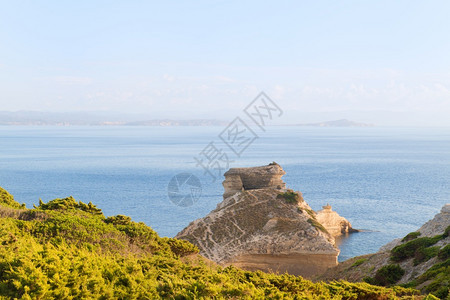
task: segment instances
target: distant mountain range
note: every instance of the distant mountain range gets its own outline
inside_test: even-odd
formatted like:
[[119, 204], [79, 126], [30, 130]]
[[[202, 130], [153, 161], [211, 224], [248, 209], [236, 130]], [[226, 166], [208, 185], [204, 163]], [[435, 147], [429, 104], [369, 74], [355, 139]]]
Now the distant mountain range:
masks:
[[371, 124], [355, 122], [345, 119], [339, 119], [341, 120], [328, 121], [317, 123], [313, 123], [297, 124], [293, 126], [305, 126], [324, 127], [372, 127], [376, 125]]

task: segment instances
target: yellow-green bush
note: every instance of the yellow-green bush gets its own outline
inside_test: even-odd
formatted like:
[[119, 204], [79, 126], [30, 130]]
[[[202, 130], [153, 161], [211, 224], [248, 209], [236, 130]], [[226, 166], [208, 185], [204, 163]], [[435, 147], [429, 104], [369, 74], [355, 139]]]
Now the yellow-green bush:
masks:
[[7, 191], [1, 187], [0, 188], [0, 205], [15, 208], [25, 208], [25, 204], [20, 204], [14, 200], [14, 197]]

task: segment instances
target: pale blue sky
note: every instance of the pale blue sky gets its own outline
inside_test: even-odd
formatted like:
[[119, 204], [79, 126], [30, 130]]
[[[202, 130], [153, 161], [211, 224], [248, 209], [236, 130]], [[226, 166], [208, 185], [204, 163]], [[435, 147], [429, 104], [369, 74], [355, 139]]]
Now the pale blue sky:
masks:
[[414, 125], [450, 125], [450, 1], [176, 1], [0, 1], [0, 110], [85, 111], [115, 111], [147, 114], [153, 118], [167, 117], [184, 118], [230, 118], [238, 113], [263, 89], [285, 110], [285, 121], [289, 123], [343, 117], [383, 124]]

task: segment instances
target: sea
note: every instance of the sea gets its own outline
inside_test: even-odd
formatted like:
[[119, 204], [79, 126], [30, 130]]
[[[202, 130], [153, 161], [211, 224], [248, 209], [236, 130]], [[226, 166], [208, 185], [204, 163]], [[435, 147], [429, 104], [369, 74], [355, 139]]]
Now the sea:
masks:
[[[348, 219], [354, 227], [363, 231], [346, 236], [339, 240], [339, 262], [355, 256], [376, 252], [385, 243], [414, 231], [440, 211], [443, 205], [450, 202], [450, 128], [419, 128], [359, 127], [344, 128], [324, 127], [269, 126], [264, 128], [253, 128], [253, 138], [240, 140], [238, 150], [230, 141], [225, 128], [218, 126], [205, 127], [109, 126], [0, 126], [0, 185], [14, 195], [16, 200], [30, 207], [38, 203], [40, 198], [44, 201], [71, 196], [86, 203], [91, 202], [101, 208], [106, 216], [122, 214], [149, 225], [161, 236], [173, 237], [193, 220], [203, 217], [222, 201], [224, 172], [229, 168], [267, 165], [275, 160], [287, 172], [283, 178], [289, 188], [302, 192], [305, 200], [315, 211], [328, 203], [342, 216]], [[184, 184], [183, 178], [196, 179], [194, 184]], [[186, 195], [183, 202], [173, 195]]]

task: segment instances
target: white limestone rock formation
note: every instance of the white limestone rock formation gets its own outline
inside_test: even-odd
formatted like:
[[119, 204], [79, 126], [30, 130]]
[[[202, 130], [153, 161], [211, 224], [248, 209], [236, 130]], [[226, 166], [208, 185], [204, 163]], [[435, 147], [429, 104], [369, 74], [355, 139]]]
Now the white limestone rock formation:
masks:
[[337, 212], [333, 211], [331, 206], [328, 204], [325, 206], [323, 206], [323, 209], [317, 212], [317, 219], [327, 230], [332, 236], [336, 237], [345, 234], [358, 231], [359, 230], [353, 229], [349, 221], [343, 217], [338, 214]]
[[247, 168], [232, 168], [224, 174], [225, 180], [223, 181], [224, 191], [223, 197], [226, 198], [233, 195], [238, 192], [245, 190], [249, 190], [265, 188], [279, 189], [279, 190], [287, 188], [281, 177], [287, 173], [276, 163], [274, 162], [266, 166]]
[[191, 222], [187, 227], [177, 234], [176, 238], [188, 240], [199, 247], [202, 255], [218, 263], [226, 266], [231, 264], [249, 270], [257, 270], [270, 271], [306, 276], [311, 276], [322, 272], [329, 268], [337, 265], [337, 257], [339, 252], [334, 243], [334, 239], [316, 219], [316, 214], [303, 199], [301, 193], [285, 189], [285, 183], [280, 179], [285, 173], [278, 164], [273, 163], [264, 167], [230, 169], [225, 175], [224, 185], [225, 189], [223, 202], [219, 203], [216, 208], [203, 218]]

